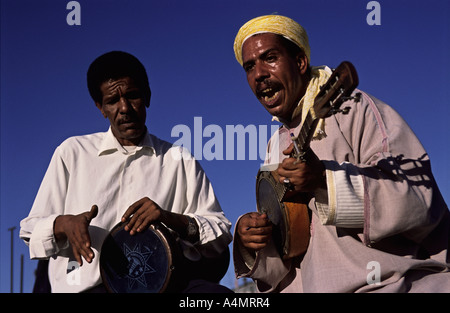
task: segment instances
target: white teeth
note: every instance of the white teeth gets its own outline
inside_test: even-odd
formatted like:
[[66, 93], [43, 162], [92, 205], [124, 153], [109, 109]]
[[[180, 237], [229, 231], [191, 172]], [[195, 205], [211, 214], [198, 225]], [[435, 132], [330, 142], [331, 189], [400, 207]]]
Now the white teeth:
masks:
[[[264, 96], [264, 100], [265, 102], [269, 102], [276, 98], [279, 92], [278, 91], [274, 93], [271, 97], [267, 96]], [[270, 90], [272, 89], [267, 89], [263, 91], [265, 92], [269, 92], [268, 90], [272, 91]]]

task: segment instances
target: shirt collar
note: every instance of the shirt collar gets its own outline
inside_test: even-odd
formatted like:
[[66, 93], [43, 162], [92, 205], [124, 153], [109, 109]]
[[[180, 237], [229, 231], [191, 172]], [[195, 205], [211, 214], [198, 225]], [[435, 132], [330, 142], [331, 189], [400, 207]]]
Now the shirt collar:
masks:
[[[125, 154], [129, 153], [126, 150], [119, 142], [112, 132], [111, 127], [107, 130], [98, 150], [98, 156], [109, 154], [113, 153], [117, 151]], [[153, 141], [150, 135], [146, 129], [145, 137], [142, 140], [138, 145], [136, 151], [138, 151], [144, 148], [149, 149], [154, 155], [156, 152]]]

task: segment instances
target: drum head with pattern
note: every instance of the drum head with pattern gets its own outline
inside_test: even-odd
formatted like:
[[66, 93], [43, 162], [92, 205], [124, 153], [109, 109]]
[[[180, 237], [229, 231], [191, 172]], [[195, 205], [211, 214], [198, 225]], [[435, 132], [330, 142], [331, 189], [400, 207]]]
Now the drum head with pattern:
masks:
[[100, 268], [103, 281], [108, 291], [118, 293], [154, 293], [163, 292], [167, 286], [174, 268], [172, 257], [171, 248], [164, 235], [161, 231], [160, 227], [153, 225], [145, 231], [131, 235], [124, 229], [125, 223], [118, 223], [104, 241], [101, 251], [100, 258]]

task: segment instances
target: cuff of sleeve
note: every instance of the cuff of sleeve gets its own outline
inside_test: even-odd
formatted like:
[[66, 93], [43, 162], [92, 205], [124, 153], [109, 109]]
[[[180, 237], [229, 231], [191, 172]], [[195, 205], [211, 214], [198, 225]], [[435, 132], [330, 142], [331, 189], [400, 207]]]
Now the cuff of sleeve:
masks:
[[[252, 256], [242, 244], [240, 239], [240, 235], [238, 233], [236, 227], [234, 231], [233, 250], [233, 255], [235, 271], [237, 278], [246, 277], [250, 277], [253, 271], [256, 261], [256, 256]], [[242, 216], [236, 221], [236, 225], [238, 225], [239, 221]]]
[[245, 265], [249, 270], [250, 271], [252, 270], [255, 264], [256, 260], [256, 255], [252, 255], [238, 240], [237, 243], [236, 243], [240, 253]]
[[209, 222], [205, 217], [192, 214], [188, 214], [186, 215], [192, 218], [197, 222], [199, 234], [199, 241], [196, 242], [195, 245], [199, 245], [204, 244], [208, 242], [213, 239], [207, 234], [214, 233]]
[[320, 220], [323, 225], [335, 225], [336, 227], [351, 228], [362, 228], [364, 224], [364, 187], [362, 179], [355, 167], [349, 163], [345, 162], [340, 165], [336, 162], [330, 161], [324, 163], [326, 167], [327, 187], [327, 191], [328, 197], [325, 196], [323, 192], [318, 192], [316, 196], [316, 203]]
[[61, 250], [66, 248], [70, 245], [67, 240], [65, 242], [57, 243], [54, 236], [53, 227], [55, 219], [59, 215], [52, 215], [48, 217], [43, 219], [42, 219], [36, 223], [31, 237], [29, 242], [30, 256], [32, 259], [47, 258], [57, 253]]

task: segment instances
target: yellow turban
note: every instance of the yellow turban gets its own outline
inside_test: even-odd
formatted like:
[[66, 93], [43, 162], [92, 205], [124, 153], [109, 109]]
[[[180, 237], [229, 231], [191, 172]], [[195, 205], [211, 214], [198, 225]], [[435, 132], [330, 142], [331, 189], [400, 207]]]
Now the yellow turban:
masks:
[[[235, 39], [234, 46], [235, 55], [238, 62], [243, 66], [242, 53], [242, 47], [246, 39], [256, 34], [263, 33], [273, 33], [278, 34], [291, 41], [301, 48], [307, 57], [309, 65], [310, 63], [310, 48], [307, 34], [303, 27], [293, 20], [287, 17], [278, 15], [268, 15], [255, 18], [244, 24], [240, 29]], [[311, 78], [304, 96], [299, 102], [292, 114], [292, 119], [302, 113], [302, 123], [304, 122], [308, 112], [310, 112], [313, 118], [316, 116], [314, 110], [314, 100], [320, 90], [320, 87], [325, 84], [331, 74], [331, 70], [326, 67], [312, 67], [311, 72]], [[313, 139], [319, 139], [326, 137], [325, 128], [325, 119], [320, 119], [317, 126]], [[274, 115], [273, 119], [281, 122], [279, 118]]]
[[287, 17], [278, 15], [268, 15], [255, 18], [249, 21], [241, 27], [235, 39], [234, 46], [234, 50], [237, 61], [243, 66], [242, 53], [242, 47], [246, 39], [247, 39], [253, 35], [261, 33], [273, 33], [281, 35], [294, 43], [302, 49], [306, 55], [308, 60], [308, 65], [310, 62], [310, 48], [307, 34], [303, 27], [293, 20]]

